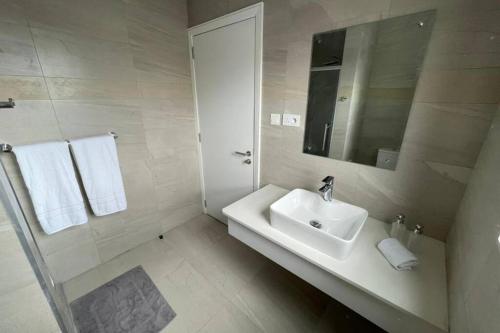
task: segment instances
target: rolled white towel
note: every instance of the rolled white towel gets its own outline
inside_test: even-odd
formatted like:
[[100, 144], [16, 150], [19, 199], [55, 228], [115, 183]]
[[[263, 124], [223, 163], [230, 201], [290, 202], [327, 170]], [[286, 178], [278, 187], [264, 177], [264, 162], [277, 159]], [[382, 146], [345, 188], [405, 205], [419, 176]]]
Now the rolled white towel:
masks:
[[406, 270], [410, 270], [418, 264], [418, 260], [416, 256], [400, 243], [400, 241], [394, 238], [388, 238], [379, 242], [377, 246], [378, 248], [387, 260], [395, 269], [399, 271]]

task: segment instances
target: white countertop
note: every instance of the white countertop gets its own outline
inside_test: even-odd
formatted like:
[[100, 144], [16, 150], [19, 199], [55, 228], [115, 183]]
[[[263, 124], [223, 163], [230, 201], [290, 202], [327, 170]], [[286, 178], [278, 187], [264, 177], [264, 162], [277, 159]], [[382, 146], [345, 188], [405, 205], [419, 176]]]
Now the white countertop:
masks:
[[416, 316], [447, 332], [448, 330], [447, 296], [445, 261], [445, 243], [428, 237], [422, 239], [422, 251], [418, 255], [420, 263], [418, 267], [411, 271], [396, 271], [385, 259], [375, 246], [381, 240], [388, 237], [388, 225], [375, 219], [369, 217], [362, 230], [351, 254], [346, 260], [340, 261], [326, 255], [302, 243], [271, 227], [269, 216], [269, 206], [290, 191], [273, 185], [268, 185], [223, 209], [225, 215], [249, 229], [302, 258], [384, 302], [400, 310]]

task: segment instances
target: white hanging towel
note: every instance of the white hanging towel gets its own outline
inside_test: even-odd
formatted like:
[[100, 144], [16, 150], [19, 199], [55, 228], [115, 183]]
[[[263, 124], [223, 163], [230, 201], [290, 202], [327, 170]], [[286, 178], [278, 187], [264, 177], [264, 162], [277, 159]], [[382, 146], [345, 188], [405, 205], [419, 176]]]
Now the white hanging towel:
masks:
[[88, 221], [83, 199], [76, 178], [67, 142], [51, 142], [37, 144], [12, 147], [17, 160], [25, 183], [31, 197], [36, 215], [45, 233], [49, 235], [72, 226], [84, 224]]
[[71, 148], [89, 201], [93, 212], [97, 216], [102, 216], [125, 210], [127, 208], [127, 204], [115, 141], [112, 135], [105, 135], [93, 137], [71, 140]]

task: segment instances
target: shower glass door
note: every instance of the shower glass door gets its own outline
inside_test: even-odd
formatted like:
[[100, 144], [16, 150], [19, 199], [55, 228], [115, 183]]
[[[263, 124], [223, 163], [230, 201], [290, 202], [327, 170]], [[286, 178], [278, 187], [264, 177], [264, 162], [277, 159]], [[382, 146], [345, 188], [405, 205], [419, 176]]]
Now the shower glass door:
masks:
[[0, 275], [0, 332], [76, 332], [68, 305], [61, 286], [54, 284], [46, 265], [33, 238], [23, 212], [18, 202], [1, 159], [0, 160], [0, 264], [1, 268]]
[[313, 40], [307, 110], [303, 152], [321, 156], [329, 156], [335, 113], [335, 109], [343, 58], [346, 30], [340, 30], [338, 31], [314, 35]]

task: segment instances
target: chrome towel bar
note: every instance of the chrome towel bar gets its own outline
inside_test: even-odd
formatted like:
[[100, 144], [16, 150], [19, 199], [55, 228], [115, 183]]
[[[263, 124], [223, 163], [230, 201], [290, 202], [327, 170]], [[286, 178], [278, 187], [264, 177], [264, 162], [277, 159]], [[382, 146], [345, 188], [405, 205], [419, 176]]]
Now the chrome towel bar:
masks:
[[[0, 143], [0, 152], [12, 152], [12, 146], [10, 144], [4, 143]], [[118, 137], [118, 135], [114, 132], [108, 132], [108, 134], [113, 136], [116, 140]], [[69, 143], [69, 140], [65, 140], [65, 141]]]

